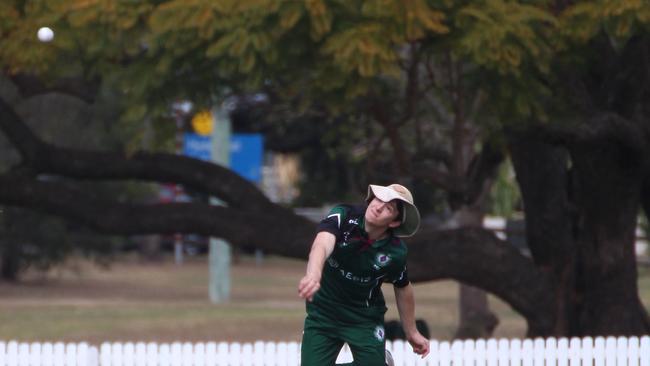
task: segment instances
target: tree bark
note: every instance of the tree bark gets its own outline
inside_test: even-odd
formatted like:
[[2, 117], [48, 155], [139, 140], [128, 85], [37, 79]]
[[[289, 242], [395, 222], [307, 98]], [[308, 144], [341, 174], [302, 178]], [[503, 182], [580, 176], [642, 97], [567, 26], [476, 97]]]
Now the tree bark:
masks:
[[[479, 154], [475, 155], [466, 170], [464, 188], [460, 207], [454, 214], [457, 218], [461, 228], [481, 228], [483, 224], [485, 199], [495, 177], [498, 169], [504, 158], [503, 154], [487, 142]], [[459, 324], [454, 338], [465, 339], [490, 338], [499, 322], [498, 318], [489, 308], [487, 293], [483, 290], [461, 283], [459, 287]], [[470, 153], [464, 150], [464, 156]], [[450, 191], [450, 196], [453, 200], [454, 196]], [[462, 122], [455, 125], [462, 127]], [[461, 138], [461, 142], [467, 138]], [[455, 205], [451, 201], [452, 208]]]
[[650, 332], [650, 320], [638, 296], [635, 245], [635, 233], [642, 179], [640, 158], [635, 152], [620, 144], [610, 143], [582, 143], [571, 148], [576, 174], [577, 202], [579, 209], [579, 225], [577, 231], [577, 245], [580, 258], [577, 289], [579, 298], [576, 311], [579, 324], [579, 335], [642, 335]]
[[[511, 140], [512, 155], [525, 206], [528, 242], [536, 265], [545, 273], [550, 273], [556, 299], [553, 310], [556, 316], [554, 333], [558, 335], [580, 336], [589, 335], [635, 335], [648, 333], [650, 329], [648, 317], [638, 296], [636, 262], [634, 247], [636, 220], [641, 198], [645, 163], [648, 155], [646, 137], [632, 122], [615, 115], [603, 114], [597, 118], [586, 121], [578, 128], [550, 128], [539, 133], [519, 135]], [[549, 142], [558, 144], [555, 148]]]
[[526, 242], [536, 266], [552, 279], [555, 297], [555, 302], [548, 310], [555, 323], [553, 333], [558, 336], [570, 333], [572, 319], [571, 305], [574, 301], [574, 273], [575, 247], [572, 231], [572, 218], [569, 199], [569, 177], [567, 169], [569, 158], [567, 149], [545, 143], [528, 134], [523, 133], [511, 134], [509, 138], [511, 157], [524, 204], [524, 212], [526, 220]]

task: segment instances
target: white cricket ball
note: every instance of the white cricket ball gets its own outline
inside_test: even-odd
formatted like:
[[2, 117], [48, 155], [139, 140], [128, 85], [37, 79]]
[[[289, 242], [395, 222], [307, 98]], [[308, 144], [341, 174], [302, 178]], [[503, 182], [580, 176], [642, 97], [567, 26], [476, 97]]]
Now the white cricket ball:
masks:
[[42, 27], [38, 30], [37, 35], [38, 39], [42, 42], [51, 42], [54, 37], [54, 33], [52, 29], [48, 27]]

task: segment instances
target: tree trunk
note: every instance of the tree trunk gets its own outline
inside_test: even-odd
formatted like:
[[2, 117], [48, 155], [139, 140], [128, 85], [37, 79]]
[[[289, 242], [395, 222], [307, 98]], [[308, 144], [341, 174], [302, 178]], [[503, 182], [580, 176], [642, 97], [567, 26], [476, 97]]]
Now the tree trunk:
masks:
[[577, 244], [579, 253], [576, 313], [579, 326], [578, 336], [592, 335], [638, 335], [650, 333], [650, 321], [638, 295], [636, 259], [634, 247], [635, 243], [635, 233], [642, 180], [642, 159], [630, 149], [610, 141], [598, 143], [585, 143], [575, 146], [572, 151], [576, 180], [576, 202], [579, 208], [579, 224], [577, 230]]
[[469, 339], [490, 338], [499, 322], [497, 317], [489, 308], [487, 294], [484, 290], [470, 286], [461, 283], [459, 287], [459, 324], [454, 337], [460, 339]]
[[548, 309], [554, 320], [553, 334], [557, 336], [569, 334], [572, 320], [570, 309], [574, 292], [574, 270], [575, 248], [572, 233], [572, 220], [569, 201], [568, 152], [563, 147], [555, 147], [542, 142], [531, 136], [523, 134], [509, 135], [509, 143], [513, 165], [524, 203], [524, 210], [526, 222], [526, 242], [535, 263], [539, 269], [551, 277], [556, 298], [552, 309]]
[[20, 259], [18, 251], [15, 245], [6, 241], [1, 244], [2, 246], [2, 250], [0, 256], [0, 275], [3, 280], [13, 282], [17, 281], [20, 270]]
[[643, 177], [643, 161], [646, 151], [630, 123], [618, 117], [605, 116], [597, 120], [591, 120], [588, 128], [558, 135], [553, 140], [567, 146], [568, 150], [541, 141], [549, 137], [535, 134], [513, 136], [510, 142], [513, 161], [524, 200], [526, 219], [527, 240], [536, 265], [543, 273], [549, 273], [556, 298], [553, 310], [555, 317], [554, 333], [559, 336], [632, 335], [645, 334], [650, 331], [650, 322], [638, 296], [636, 262], [634, 248], [635, 230]]
[[162, 254], [161, 245], [161, 235], [145, 235], [138, 238], [138, 250], [140, 258], [143, 262], [154, 262], [159, 261], [163, 258]]
[[[460, 339], [468, 339], [489, 338], [492, 334], [499, 322], [497, 317], [489, 308], [487, 293], [483, 290], [466, 284], [461, 282], [459, 285], [459, 323], [454, 337]], [[464, 206], [455, 212], [447, 226], [461, 229], [466, 228], [482, 228], [482, 223], [483, 215], [481, 210], [475, 207], [470, 207]]]
[[[0, 277], [4, 280], [13, 282], [17, 281], [19, 272], [21, 268], [20, 263], [20, 249], [10, 234], [10, 227], [6, 215], [0, 223], [4, 229], [0, 231], [3, 237], [0, 240]], [[1, 211], [0, 214], [4, 214]]]

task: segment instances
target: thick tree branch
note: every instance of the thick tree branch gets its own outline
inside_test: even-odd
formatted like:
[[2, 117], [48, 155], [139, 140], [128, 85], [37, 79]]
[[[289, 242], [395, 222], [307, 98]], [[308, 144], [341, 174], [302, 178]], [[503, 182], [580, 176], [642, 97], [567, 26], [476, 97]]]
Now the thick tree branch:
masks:
[[528, 127], [523, 133], [547, 143], [563, 145], [567, 146], [574, 143], [601, 143], [607, 141], [613, 141], [625, 148], [633, 151], [637, 154], [641, 154], [647, 147], [650, 139], [645, 128], [638, 122], [624, 118], [619, 115], [612, 113], [602, 112], [581, 123], [579, 122], [562, 124], [558, 123], [548, 124], [536, 124]]
[[495, 237], [493, 233], [482, 229], [470, 228], [442, 231], [424, 228], [409, 242], [409, 276], [416, 281], [450, 278], [494, 293], [509, 304], [527, 319], [529, 324], [529, 334], [547, 335], [552, 333], [555, 315], [553, 311], [554, 297], [551, 283], [547, 275], [538, 270], [530, 259], [523, 256], [518, 250]]
[[39, 181], [20, 176], [0, 175], [0, 200], [3, 204], [26, 207], [57, 215], [89, 227], [101, 233], [122, 235], [189, 233], [194, 233], [225, 238], [235, 245], [247, 245], [252, 244], [270, 253], [297, 258], [306, 258], [315, 228], [313, 223], [288, 211], [281, 216], [276, 212], [234, 209], [197, 203], [157, 204], [147, 205], [118, 203], [99, 198], [66, 182]]
[[[9, 205], [30, 208], [60, 216], [106, 234], [132, 235], [158, 233], [196, 233], [224, 238], [234, 245], [253, 245], [269, 253], [306, 260], [315, 231], [315, 224], [289, 211], [281, 212], [253, 211], [199, 204], [162, 204], [146, 205], [118, 203], [99, 198], [65, 182], [41, 181], [22, 176], [4, 175], [0, 177], [0, 202]], [[409, 264], [412, 280], [416, 282], [447, 278], [455, 279], [492, 292], [498, 295], [529, 319], [530, 325], [537, 333], [544, 331], [547, 318], [539, 319], [537, 314], [549, 314], [538, 309], [551, 297], [543, 276], [533, 265], [531, 261], [484, 230], [462, 230], [438, 231], [425, 229], [409, 242]], [[513, 272], [500, 271], [499, 268], [510, 268]]]
[[121, 153], [88, 151], [57, 147], [43, 142], [31, 131], [9, 105], [0, 99], [0, 128], [19, 151], [24, 159], [24, 165], [28, 166], [30, 171], [36, 174], [44, 174], [59, 175], [77, 179], [98, 180], [136, 180], [180, 183], [189, 188], [204, 192], [217, 197], [233, 207], [245, 207], [250, 210], [262, 209], [277, 210], [281, 208], [273, 204], [253, 185], [232, 171], [218, 165], [174, 154], [138, 152], [131, 156]]
[[26, 164], [37, 161], [42, 152], [44, 143], [35, 135], [16, 113], [12, 107], [0, 97], [0, 129], [19, 152], [23, 158]]
[[97, 94], [100, 84], [99, 80], [85, 81], [81, 78], [66, 78], [58, 79], [54, 85], [45, 85], [42, 80], [33, 75], [22, 73], [10, 75], [11, 80], [18, 88], [25, 99], [35, 95], [56, 92], [74, 96], [89, 103], [93, 103]]

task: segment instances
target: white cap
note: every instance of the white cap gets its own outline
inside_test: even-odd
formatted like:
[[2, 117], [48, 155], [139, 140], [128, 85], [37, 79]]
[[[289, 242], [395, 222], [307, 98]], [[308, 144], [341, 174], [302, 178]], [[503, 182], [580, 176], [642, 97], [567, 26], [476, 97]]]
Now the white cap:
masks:
[[393, 200], [399, 200], [403, 202], [403, 208], [402, 224], [393, 230], [394, 235], [398, 237], [408, 237], [414, 235], [420, 226], [420, 215], [418, 210], [414, 203], [412, 195], [408, 189], [401, 185], [397, 184], [392, 184], [388, 186], [369, 185], [366, 201], [368, 203], [375, 197], [384, 202], [389, 202]]

